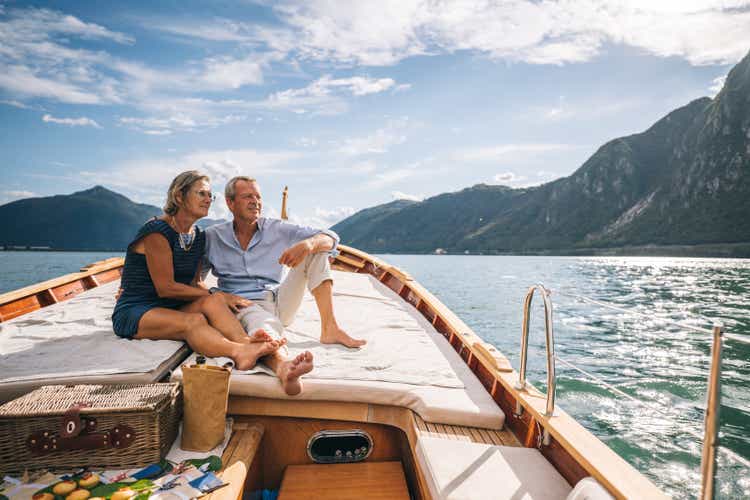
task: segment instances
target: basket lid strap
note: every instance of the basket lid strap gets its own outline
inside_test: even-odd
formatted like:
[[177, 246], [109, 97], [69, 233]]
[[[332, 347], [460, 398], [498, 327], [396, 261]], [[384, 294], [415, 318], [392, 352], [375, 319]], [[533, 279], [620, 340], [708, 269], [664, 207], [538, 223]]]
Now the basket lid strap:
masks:
[[72, 405], [65, 413], [61, 422], [60, 435], [61, 437], [66, 438], [75, 437], [79, 435], [83, 429], [84, 425], [80, 416], [80, 409], [91, 406], [90, 403], [83, 402], [79, 402]]

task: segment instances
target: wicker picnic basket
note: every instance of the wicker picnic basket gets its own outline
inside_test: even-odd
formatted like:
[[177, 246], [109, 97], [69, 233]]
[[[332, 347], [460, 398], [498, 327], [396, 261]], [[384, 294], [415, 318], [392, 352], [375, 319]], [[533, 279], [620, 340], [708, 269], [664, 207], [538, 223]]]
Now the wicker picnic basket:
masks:
[[114, 469], [138, 467], [157, 462], [166, 455], [175, 439], [182, 413], [182, 398], [179, 384], [171, 383], [156, 384], [45, 386], [0, 406], [0, 472], [5, 473], [37, 469], [70, 469], [87, 466]]

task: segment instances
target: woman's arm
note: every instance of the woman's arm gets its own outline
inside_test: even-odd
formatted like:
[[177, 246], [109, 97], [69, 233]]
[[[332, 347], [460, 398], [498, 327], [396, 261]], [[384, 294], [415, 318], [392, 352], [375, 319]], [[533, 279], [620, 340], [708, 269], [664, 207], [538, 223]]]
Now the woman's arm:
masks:
[[[231, 310], [235, 313], [239, 312], [239, 310], [252, 305], [252, 301], [240, 296], [220, 291], [215, 291], [215, 294], [221, 297], [229, 308]], [[201, 261], [198, 266], [194, 277], [190, 285], [209, 291], [208, 285], [203, 280], [204, 276], [203, 275], [202, 268], [205, 262]]]
[[172, 251], [166, 238], [161, 233], [151, 233], [143, 238], [143, 242], [148, 270], [150, 274], [157, 293], [159, 297], [191, 301], [210, 294], [205, 288], [177, 283], [174, 278]]

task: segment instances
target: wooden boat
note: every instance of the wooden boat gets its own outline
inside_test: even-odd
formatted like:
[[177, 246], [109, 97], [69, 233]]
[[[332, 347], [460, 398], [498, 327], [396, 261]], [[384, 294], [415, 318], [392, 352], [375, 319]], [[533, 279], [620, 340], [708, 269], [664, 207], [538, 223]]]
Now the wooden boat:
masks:
[[[229, 412], [235, 419], [234, 434], [224, 454], [223, 478], [231, 485], [212, 494], [211, 498], [239, 498], [243, 491], [281, 488], [281, 498], [540, 498], [528, 483], [543, 483], [555, 474], [571, 488], [586, 478], [593, 477], [595, 493], [574, 498], [608, 498], [605, 491], [616, 498], [666, 498], [663, 492], [560, 408], [549, 415], [546, 397], [532, 386], [517, 388], [519, 376], [502, 353], [482, 339], [408, 273], [366, 253], [341, 245], [331, 267], [338, 271], [370, 276], [392, 291], [402, 303], [423, 318], [441, 335], [505, 416], [503, 428], [490, 429], [482, 425], [459, 425], [423, 419], [417, 411], [400, 405], [365, 401], [280, 399], [239, 395], [230, 396]], [[72, 274], [0, 295], [0, 324], [71, 299], [120, 278], [124, 259], [112, 258], [87, 266]], [[309, 439], [318, 432], [358, 430], [369, 434], [373, 443], [366, 459], [356, 463], [315, 464], [308, 453]], [[534, 455], [518, 455], [519, 463], [514, 464], [514, 449]], [[512, 495], [500, 493], [514, 483]], [[487, 460], [500, 449], [499, 460]], [[540, 459], [547, 464], [540, 469], [536, 464]], [[484, 451], [479, 459], [471, 451]]]

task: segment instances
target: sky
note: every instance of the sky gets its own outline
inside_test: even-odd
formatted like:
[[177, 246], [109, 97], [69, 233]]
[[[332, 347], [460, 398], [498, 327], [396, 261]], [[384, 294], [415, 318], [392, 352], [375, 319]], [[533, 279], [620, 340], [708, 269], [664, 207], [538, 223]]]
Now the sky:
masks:
[[[527, 187], [572, 174], [607, 140], [643, 131], [670, 111], [699, 97], [716, 95], [728, 71], [750, 50], [750, 0], [704, 1], [566, 1], [416, 0], [306, 1], [18, 2], [0, 0], [0, 204], [23, 198], [73, 193], [100, 184], [139, 202], [162, 206], [170, 180], [182, 170], [197, 169], [211, 176], [213, 192], [221, 194], [227, 179], [239, 174], [258, 178], [264, 195], [266, 215], [278, 217], [283, 186], [289, 186], [289, 216], [295, 222], [327, 227], [361, 209], [398, 199], [420, 199], [482, 183]], [[220, 195], [209, 216], [222, 219], [230, 215]]]

